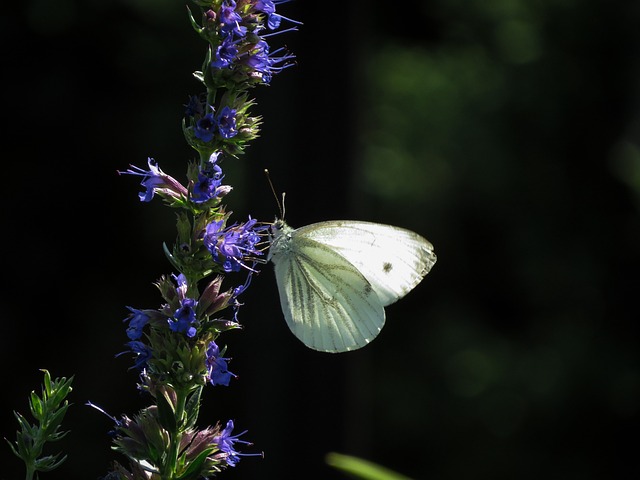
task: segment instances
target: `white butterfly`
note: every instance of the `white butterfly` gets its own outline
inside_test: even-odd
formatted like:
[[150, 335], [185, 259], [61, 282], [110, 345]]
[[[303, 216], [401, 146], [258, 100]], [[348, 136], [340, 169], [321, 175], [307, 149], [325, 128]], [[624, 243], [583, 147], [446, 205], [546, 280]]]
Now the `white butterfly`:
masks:
[[325, 352], [343, 352], [363, 347], [376, 337], [385, 323], [384, 307], [403, 297], [417, 285], [436, 263], [436, 256], [431, 243], [416, 233], [399, 227], [360, 221], [329, 221], [312, 224], [295, 230], [279, 219], [272, 227], [272, 235], [268, 258], [273, 262], [282, 310], [288, 325], [295, 336], [310, 348]]

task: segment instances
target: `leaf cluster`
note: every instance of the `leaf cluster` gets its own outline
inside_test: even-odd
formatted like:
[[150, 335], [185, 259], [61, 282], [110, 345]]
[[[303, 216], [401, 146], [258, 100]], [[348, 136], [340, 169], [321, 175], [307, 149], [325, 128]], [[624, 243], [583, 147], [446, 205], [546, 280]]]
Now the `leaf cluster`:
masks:
[[22, 459], [25, 463], [27, 480], [37, 478], [37, 472], [48, 472], [58, 467], [66, 460], [67, 456], [62, 456], [58, 453], [54, 455], [43, 455], [43, 450], [46, 443], [62, 439], [69, 432], [60, 430], [60, 426], [70, 404], [66, 399], [72, 388], [73, 376], [68, 379], [64, 377], [53, 379], [47, 370], [42, 370], [44, 374], [44, 379], [41, 398], [33, 390], [29, 397], [30, 412], [36, 423], [30, 423], [20, 412], [14, 411], [14, 415], [19, 423], [20, 428], [17, 432], [17, 438], [13, 443], [6, 439], [15, 455]]

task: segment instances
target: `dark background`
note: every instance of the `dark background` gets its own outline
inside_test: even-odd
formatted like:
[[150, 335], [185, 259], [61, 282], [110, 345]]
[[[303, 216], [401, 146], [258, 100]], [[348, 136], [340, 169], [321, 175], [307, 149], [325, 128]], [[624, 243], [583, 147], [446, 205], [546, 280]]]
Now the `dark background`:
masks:
[[[225, 163], [226, 182], [235, 187], [225, 203], [239, 222], [249, 215], [269, 222], [279, 213], [262, 171], [269, 167], [276, 189], [287, 191], [287, 221], [295, 227], [322, 220], [348, 218], [389, 223], [418, 231], [434, 243], [439, 260], [430, 275], [405, 299], [387, 309], [388, 324], [373, 344], [350, 354], [330, 355], [310, 351], [289, 332], [280, 312], [271, 266], [266, 266], [246, 293], [240, 319], [245, 329], [224, 336], [237, 378], [228, 386], [205, 390], [201, 426], [232, 418], [265, 459], [247, 457], [220, 478], [346, 478], [323, 463], [330, 450], [364, 457], [416, 479], [573, 479], [631, 478], [640, 474], [637, 458], [640, 393], [637, 298], [640, 261], [640, 4], [634, 1], [558, 0], [432, 0], [399, 2], [315, 2], [300, 0], [279, 6], [278, 12], [304, 22], [299, 32], [272, 37], [272, 45], [285, 45], [297, 55], [298, 65], [273, 78], [272, 86], [255, 89], [255, 113], [264, 116], [262, 135], [239, 161]], [[152, 283], [170, 268], [160, 248], [175, 237], [173, 213], [159, 202], [138, 202], [138, 179], [115, 174], [131, 164], [145, 167], [148, 155], [179, 180], [194, 153], [185, 144], [179, 124], [188, 95], [202, 91], [190, 72], [200, 69], [205, 47], [188, 24], [183, 2], [168, 0], [25, 0], [6, 7], [0, 19], [3, 81], [2, 186], [3, 251], [1, 436], [13, 439], [16, 426], [11, 410], [27, 413], [27, 393], [40, 390], [43, 367], [56, 376], [76, 376], [66, 425], [72, 433], [52, 450], [70, 453], [64, 467], [42, 478], [98, 478], [118, 456], [110, 452], [109, 419], [83, 404], [89, 399], [117, 417], [145, 407], [128, 356], [113, 357], [123, 350], [125, 307], [156, 308], [161, 300]], [[0, 451], [0, 479], [23, 478], [22, 466], [5, 445]]]

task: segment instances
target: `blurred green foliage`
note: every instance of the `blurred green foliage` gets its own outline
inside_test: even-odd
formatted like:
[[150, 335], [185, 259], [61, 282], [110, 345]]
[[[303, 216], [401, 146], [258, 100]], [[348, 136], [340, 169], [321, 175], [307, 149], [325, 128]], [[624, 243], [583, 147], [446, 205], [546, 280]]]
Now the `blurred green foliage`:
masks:
[[638, 59], [629, 54], [639, 46], [632, 19], [640, 20], [637, 6], [623, 14], [596, 2], [438, 1], [413, 3], [415, 15], [429, 14], [435, 30], [421, 35], [401, 27], [388, 36], [378, 33], [361, 78], [368, 83], [362, 98], [354, 202], [361, 211], [415, 227], [434, 243], [439, 260], [419, 296], [389, 309], [389, 316], [400, 317], [401, 327], [393, 320], [385, 357], [374, 359], [376, 377], [385, 379], [372, 389], [372, 409], [384, 418], [376, 428], [411, 445], [420, 445], [431, 464], [412, 472], [419, 478], [536, 478], [549, 466], [562, 478], [597, 478], [636, 469], [631, 462], [632, 448], [615, 439], [620, 432], [636, 428], [640, 401], [637, 308], [631, 300], [638, 285], [631, 272], [640, 257], [640, 226], [637, 207], [638, 96]]
[[387, 469], [377, 464], [363, 460], [359, 458], [334, 452], [329, 452], [326, 457], [327, 463], [336, 469], [344, 472], [351, 477], [366, 480], [410, 480], [410, 479], [396, 472]]

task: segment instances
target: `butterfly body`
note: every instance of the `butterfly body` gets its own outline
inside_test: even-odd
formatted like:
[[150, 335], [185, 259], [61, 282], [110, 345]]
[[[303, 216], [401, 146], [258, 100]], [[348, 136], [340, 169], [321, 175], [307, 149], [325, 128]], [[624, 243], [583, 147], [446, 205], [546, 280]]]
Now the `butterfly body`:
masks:
[[363, 347], [376, 337], [386, 322], [384, 307], [403, 297], [421, 281], [437, 260], [432, 246], [426, 239], [411, 231], [397, 227], [362, 221], [325, 221], [294, 229], [278, 220], [273, 227], [268, 259], [273, 261], [282, 310], [288, 325], [293, 333], [310, 348], [326, 352], [343, 352]]

